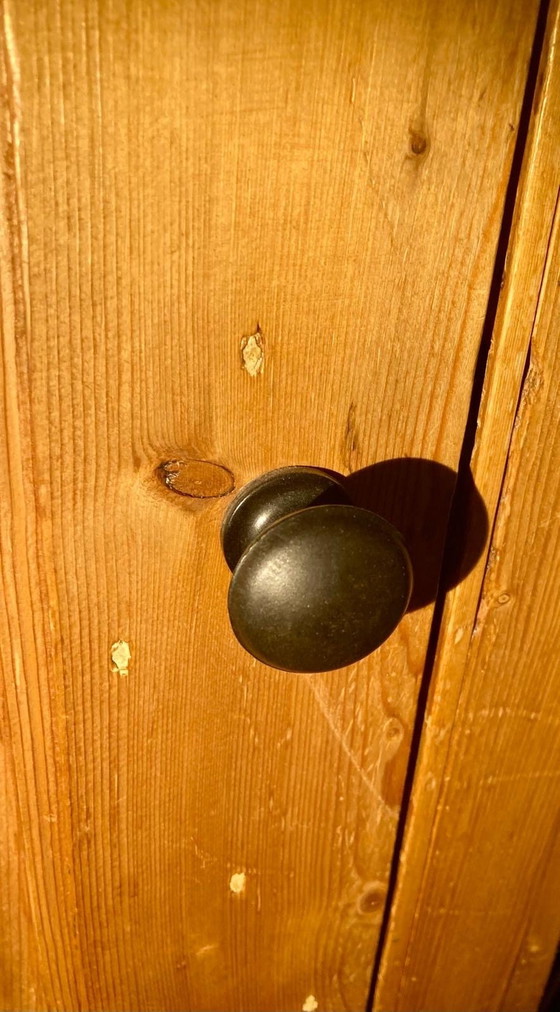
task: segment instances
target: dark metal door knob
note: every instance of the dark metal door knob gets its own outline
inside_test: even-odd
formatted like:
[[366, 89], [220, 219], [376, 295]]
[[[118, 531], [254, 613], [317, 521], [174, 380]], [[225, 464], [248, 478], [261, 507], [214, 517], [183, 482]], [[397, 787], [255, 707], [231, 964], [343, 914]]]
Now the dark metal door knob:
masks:
[[228, 599], [229, 614], [234, 634], [246, 650], [267, 665], [289, 671], [314, 672], [330, 670], [354, 663], [374, 650], [392, 633], [406, 610], [412, 587], [411, 561], [399, 531], [373, 512], [352, 505], [343, 487], [343, 477], [312, 467], [287, 467], [267, 473], [244, 487], [229, 506], [222, 525], [222, 545], [226, 560], [233, 573]]

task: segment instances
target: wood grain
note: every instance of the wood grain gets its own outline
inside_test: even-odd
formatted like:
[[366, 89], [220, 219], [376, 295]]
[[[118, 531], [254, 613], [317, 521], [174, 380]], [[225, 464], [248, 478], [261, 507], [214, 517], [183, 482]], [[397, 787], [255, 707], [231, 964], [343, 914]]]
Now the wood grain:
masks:
[[[6, 1009], [233, 1010], [351, 1009], [364, 1007], [384, 897], [432, 608], [412, 613], [377, 655], [351, 668], [313, 679], [267, 670], [234, 643], [225, 610], [228, 575], [218, 543], [225, 498], [179, 497], [157, 477], [161, 463], [192, 458], [227, 467], [237, 485], [282, 463], [313, 463], [353, 472], [386, 458], [425, 457], [453, 469], [458, 462], [535, 20], [537, 2], [498, 0], [489, 5], [302, 0], [175, 3], [170, 0], [33, 0], [2, 4], [1, 249], [2, 383], [0, 501], [3, 594], [0, 609], [3, 686], [2, 1007]], [[388, 499], [424, 501], [427, 493], [416, 478], [387, 490]], [[436, 567], [445, 529], [427, 531]]]
[[[496, 518], [488, 557], [449, 597], [445, 612], [390, 923], [375, 1002], [375, 1009], [525, 1012], [537, 1008], [560, 934], [560, 885], [558, 851], [558, 779], [560, 775], [558, 677], [558, 590], [555, 578], [560, 550], [559, 459], [558, 345], [560, 252], [559, 233], [560, 153], [557, 140], [560, 123], [560, 63], [557, 50], [559, 17], [557, 2], [551, 9], [500, 306], [497, 317], [472, 466], [475, 478]], [[508, 463], [501, 477], [500, 454]]]

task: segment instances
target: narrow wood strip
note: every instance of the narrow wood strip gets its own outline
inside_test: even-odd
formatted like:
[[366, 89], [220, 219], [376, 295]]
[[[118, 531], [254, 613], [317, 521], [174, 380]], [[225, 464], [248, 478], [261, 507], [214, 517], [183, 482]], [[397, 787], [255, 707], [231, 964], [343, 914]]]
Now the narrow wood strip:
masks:
[[560, 878], [554, 850], [558, 811], [559, 744], [559, 602], [556, 576], [560, 560], [558, 481], [560, 462], [557, 332], [560, 322], [557, 281], [560, 268], [557, 207], [560, 182], [560, 61], [558, 57], [558, 4], [552, 5], [545, 42], [539, 86], [525, 159], [506, 275], [496, 323], [472, 469], [495, 523], [488, 558], [449, 596], [444, 614], [395, 895], [375, 999], [377, 1012], [510, 1010], [534, 1008], [546, 979], [560, 928]]

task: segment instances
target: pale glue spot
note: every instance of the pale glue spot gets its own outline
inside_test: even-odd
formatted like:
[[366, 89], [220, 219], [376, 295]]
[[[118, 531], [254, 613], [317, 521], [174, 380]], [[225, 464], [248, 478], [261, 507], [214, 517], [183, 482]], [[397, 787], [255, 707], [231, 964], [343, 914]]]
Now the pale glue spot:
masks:
[[239, 872], [233, 874], [230, 879], [229, 885], [230, 889], [233, 893], [238, 894], [242, 893], [245, 889], [246, 883], [246, 874], [243, 872]]
[[305, 1000], [302, 1006], [302, 1012], [315, 1012], [318, 1008], [318, 1002], [314, 995], [310, 994]]
[[241, 354], [243, 365], [246, 370], [251, 377], [255, 377], [263, 371], [264, 365], [264, 351], [261, 334], [259, 330], [254, 334], [241, 339]]
[[111, 649], [111, 658], [113, 665], [113, 671], [118, 673], [122, 677], [128, 676], [129, 672], [128, 667], [131, 657], [131, 653], [129, 645], [127, 642], [120, 640], [112, 644]]

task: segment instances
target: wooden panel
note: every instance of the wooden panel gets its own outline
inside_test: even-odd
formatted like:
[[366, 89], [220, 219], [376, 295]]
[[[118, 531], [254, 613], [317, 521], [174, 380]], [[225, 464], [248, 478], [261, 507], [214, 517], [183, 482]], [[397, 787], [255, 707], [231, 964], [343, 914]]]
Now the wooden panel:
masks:
[[[268, 670], [245, 655], [229, 631], [225, 609], [228, 574], [217, 541], [225, 499], [215, 498], [214, 476], [199, 472], [198, 498], [179, 497], [156, 477], [160, 462], [189, 456], [227, 466], [238, 487], [255, 474], [286, 463], [314, 463], [354, 472], [384, 458], [424, 457], [453, 468], [458, 461], [534, 25], [537, 2], [462, 3], [300, 0], [174, 3], [169, 0], [31, 0], [2, 6], [2, 156], [1, 275], [2, 338], [1, 527], [4, 594], [0, 614], [4, 687], [5, 813], [2, 1007], [8, 1009], [296, 1009], [355, 1009], [364, 1006], [384, 897], [431, 608], [413, 612], [374, 658], [316, 679]], [[429, 546], [435, 572], [446, 524], [433, 524], [434, 471], [408, 468], [404, 460], [384, 488], [388, 512], [410, 500], [409, 526]]]
[[[557, 50], [558, 4], [550, 13], [534, 114], [524, 164], [505, 282], [498, 315], [472, 467], [488, 504], [498, 504], [488, 559], [450, 596], [445, 612], [394, 902], [375, 1003], [376, 1010], [526, 1011], [537, 1008], [560, 934], [560, 865], [558, 859], [559, 698], [558, 591], [555, 575], [560, 555], [559, 419], [560, 401], [558, 391], [560, 303], [559, 299], [560, 67]], [[505, 477], [500, 478], [499, 457], [509, 452]]]

